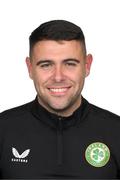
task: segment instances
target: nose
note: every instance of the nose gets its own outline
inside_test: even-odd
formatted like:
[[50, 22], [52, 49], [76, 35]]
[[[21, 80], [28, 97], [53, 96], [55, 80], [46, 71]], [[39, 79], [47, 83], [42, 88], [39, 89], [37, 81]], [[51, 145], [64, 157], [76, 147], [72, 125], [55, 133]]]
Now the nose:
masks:
[[56, 82], [60, 82], [64, 80], [64, 71], [62, 66], [56, 66], [54, 72], [53, 77]]

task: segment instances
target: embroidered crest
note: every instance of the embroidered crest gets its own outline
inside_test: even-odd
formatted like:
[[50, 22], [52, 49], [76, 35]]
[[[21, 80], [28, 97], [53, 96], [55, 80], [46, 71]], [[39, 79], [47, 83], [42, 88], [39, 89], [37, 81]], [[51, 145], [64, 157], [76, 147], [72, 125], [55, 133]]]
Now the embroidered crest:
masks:
[[87, 148], [85, 152], [85, 157], [88, 163], [95, 167], [101, 167], [105, 166], [108, 162], [110, 158], [110, 151], [108, 147], [103, 143], [99, 142], [95, 142], [95, 143], [90, 144]]

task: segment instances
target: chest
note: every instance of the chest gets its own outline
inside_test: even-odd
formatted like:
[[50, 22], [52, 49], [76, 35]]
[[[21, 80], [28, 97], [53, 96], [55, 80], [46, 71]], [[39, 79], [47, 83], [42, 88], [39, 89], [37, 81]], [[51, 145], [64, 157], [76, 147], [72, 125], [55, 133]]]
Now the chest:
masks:
[[100, 132], [91, 132], [86, 129], [82, 130], [82, 129], [76, 127], [63, 130], [52, 129], [48, 127], [44, 128], [34, 129], [23, 131], [23, 129], [15, 130], [10, 131], [5, 137], [2, 145], [1, 162], [0, 161], [1, 169], [1, 173], [3, 178], [47, 178], [59, 177], [57, 176], [63, 177], [86, 178], [117, 178], [117, 165], [115, 161], [111, 146], [105, 136], [101, 136]]

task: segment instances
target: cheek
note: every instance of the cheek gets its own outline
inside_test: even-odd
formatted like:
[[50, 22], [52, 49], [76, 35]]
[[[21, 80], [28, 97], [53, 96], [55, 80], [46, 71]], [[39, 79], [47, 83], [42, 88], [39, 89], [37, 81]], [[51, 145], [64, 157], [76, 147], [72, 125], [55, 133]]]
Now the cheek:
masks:
[[77, 83], [82, 83], [80, 82], [84, 81], [85, 77], [85, 69], [83, 68], [81, 69], [80, 69], [75, 72], [71, 74], [71, 78]]
[[47, 81], [49, 78], [48, 74], [46, 73], [44, 73], [44, 74], [39, 71], [34, 71], [33, 75], [33, 79], [34, 83], [38, 86], [42, 86], [40, 87], [44, 86], [44, 85]]

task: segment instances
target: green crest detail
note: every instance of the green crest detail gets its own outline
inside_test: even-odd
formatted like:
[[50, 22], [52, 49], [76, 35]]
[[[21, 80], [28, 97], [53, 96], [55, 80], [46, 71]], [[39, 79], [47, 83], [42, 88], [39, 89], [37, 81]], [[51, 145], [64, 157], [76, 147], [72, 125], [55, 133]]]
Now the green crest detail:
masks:
[[90, 144], [87, 148], [85, 152], [85, 157], [88, 163], [95, 167], [102, 167], [106, 165], [110, 158], [110, 151], [108, 147], [103, 143], [99, 142], [95, 142], [95, 143]]

